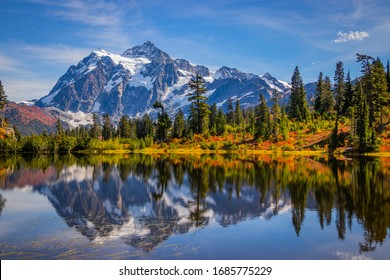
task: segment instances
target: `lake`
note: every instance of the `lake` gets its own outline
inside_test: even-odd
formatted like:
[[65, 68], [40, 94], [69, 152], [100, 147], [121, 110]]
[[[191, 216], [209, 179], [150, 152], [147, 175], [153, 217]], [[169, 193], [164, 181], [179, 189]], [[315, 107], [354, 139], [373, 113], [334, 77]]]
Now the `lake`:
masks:
[[274, 155], [197, 155], [128, 154], [124, 155], [106, 155], [22, 158], [0, 159], [0, 259], [318, 259], [390, 259], [390, 157], [330, 158], [323, 156]]

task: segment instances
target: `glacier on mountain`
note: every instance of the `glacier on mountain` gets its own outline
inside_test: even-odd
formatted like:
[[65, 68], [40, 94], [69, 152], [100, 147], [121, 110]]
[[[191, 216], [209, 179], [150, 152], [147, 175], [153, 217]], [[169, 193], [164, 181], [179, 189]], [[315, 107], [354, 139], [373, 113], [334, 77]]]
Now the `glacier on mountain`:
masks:
[[[214, 72], [205, 66], [195, 65], [184, 59], [174, 59], [149, 41], [141, 45], [128, 49], [120, 55], [111, 53], [104, 50], [95, 50], [76, 65], [71, 65], [65, 74], [61, 76], [48, 95], [36, 101], [36, 105], [42, 107], [51, 107], [65, 112], [74, 113], [81, 112], [88, 115], [94, 112], [101, 114], [109, 113], [116, 122], [124, 114], [130, 116], [140, 116], [147, 112], [154, 114], [153, 104], [156, 100], [160, 100], [171, 115], [175, 114], [180, 107], [186, 114], [190, 106], [188, 99], [188, 82], [198, 74], [205, 79], [209, 105], [216, 103], [218, 107], [226, 108], [228, 98], [238, 99], [243, 107], [257, 105], [259, 98], [259, 94], [263, 94], [268, 101], [276, 89], [282, 103], [286, 101], [292, 87], [286, 82], [280, 81], [268, 73], [261, 76], [250, 73], [245, 73], [237, 69], [224, 66]], [[77, 125], [74, 121], [72, 125]]]

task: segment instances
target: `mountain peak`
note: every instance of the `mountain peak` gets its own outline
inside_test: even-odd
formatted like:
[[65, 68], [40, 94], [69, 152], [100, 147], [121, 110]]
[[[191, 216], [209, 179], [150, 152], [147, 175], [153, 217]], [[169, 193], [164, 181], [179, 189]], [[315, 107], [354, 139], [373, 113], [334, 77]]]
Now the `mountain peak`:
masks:
[[276, 79], [268, 72], [267, 72], [260, 77], [265, 78], [271, 80]]
[[229, 67], [223, 66], [215, 72], [214, 77], [216, 79], [225, 79], [229, 78], [238, 79], [252, 79], [256, 77], [254, 74], [248, 73], [244, 73], [239, 70], [235, 68], [231, 68]]
[[152, 60], [164, 60], [164, 61], [170, 58], [170, 56], [169, 55], [158, 48], [150, 41], [145, 41], [142, 45], [138, 45], [126, 50], [122, 55], [122, 56], [134, 58], [144, 57], [148, 58]]

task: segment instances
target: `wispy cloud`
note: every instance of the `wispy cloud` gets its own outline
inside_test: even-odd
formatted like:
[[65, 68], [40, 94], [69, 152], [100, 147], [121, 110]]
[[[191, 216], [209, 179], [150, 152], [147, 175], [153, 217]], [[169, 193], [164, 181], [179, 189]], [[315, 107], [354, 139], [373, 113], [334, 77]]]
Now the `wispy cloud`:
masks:
[[35, 59], [46, 62], [50, 63], [68, 65], [75, 64], [90, 53], [92, 49], [82, 48], [77, 48], [72, 46], [60, 45], [45, 45], [23, 44], [15, 45], [14, 44], [13, 48], [16, 53], [17, 51], [20, 57], [24, 57], [30, 59]]
[[29, 75], [23, 77], [23, 80], [16, 78], [5, 79], [5, 81], [3, 84], [7, 95], [9, 100], [16, 101], [20, 101], [29, 100], [41, 97], [47, 95], [50, 90], [53, 86], [53, 81], [41, 79], [37, 79], [36, 77]]
[[145, 22], [140, 8], [136, 1], [108, 1], [100, 0], [90, 1], [76, 0], [62, 1], [40, 0], [29, 0], [34, 3], [42, 5], [46, 8], [46, 12], [50, 15], [58, 19], [70, 22], [74, 22], [80, 24], [75, 32], [73, 31], [72, 35], [78, 35], [84, 41], [89, 41], [92, 46], [103, 48], [107, 48], [111, 51], [122, 51], [126, 49], [137, 36], [142, 36], [145, 29], [150, 34], [152, 28]]
[[62, 45], [39, 45], [19, 43], [11, 43], [9, 44], [0, 44], [0, 62], [0, 78], [2, 81], [9, 99], [13, 101], [18, 101], [41, 97], [47, 94], [54, 85], [59, 76], [62, 75], [69, 65], [76, 64], [84, 57], [89, 54], [91, 50]]
[[343, 43], [351, 41], [360, 40], [362, 40], [369, 37], [369, 33], [364, 31], [354, 31], [356, 32], [350, 31], [349, 33], [345, 33], [341, 31], [337, 33], [338, 38], [332, 41], [335, 43]]

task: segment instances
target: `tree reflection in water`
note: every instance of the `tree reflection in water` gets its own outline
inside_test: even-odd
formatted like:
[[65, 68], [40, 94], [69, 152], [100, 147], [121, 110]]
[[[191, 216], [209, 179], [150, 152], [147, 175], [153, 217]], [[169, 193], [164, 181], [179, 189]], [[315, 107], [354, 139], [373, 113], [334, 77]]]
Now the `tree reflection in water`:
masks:
[[[358, 247], [361, 253], [375, 250], [386, 239], [390, 225], [390, 159], [384, 158], [328, 159], [323, 157], [284, 156], [262, 155], [251, 156], [227, 155], [154, 155], [132, 154], [106, 157], [102, 156], [54, 158], [11, 159], [0, 162], [0, 169], [13, 171], [1, 175], [1, 188], [8, 189], [31, 184], [34, 190], [46, 195], [58, 213], [70, 227], [74, 227], [91, 240], [108, 237], [122, 230], [127, 230], [122, 238], [127, 244], [150, 251], [173, 234], [187, 233], [193, 229], [208, 226], [211, 218], [224, 227], [246, 220], [261, 217], [269, 219], [287, 209], [291, 214], [292, 227], [298, 237], [304, 226], [306, 210], [316, 210], [320, 229], [330, 226], [333, 220], [339, 240], [343, 240], [352, 229], [353, 221], [357, 221], [365, 230]], [[0, 215], [6, 201], [0, 196]]]

